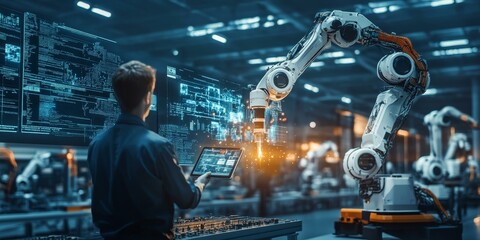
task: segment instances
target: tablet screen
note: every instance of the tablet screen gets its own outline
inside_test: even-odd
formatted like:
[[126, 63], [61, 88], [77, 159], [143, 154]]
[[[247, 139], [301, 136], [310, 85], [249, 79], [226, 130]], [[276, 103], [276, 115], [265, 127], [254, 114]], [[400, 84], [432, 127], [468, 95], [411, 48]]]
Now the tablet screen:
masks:
[[207, 147], [204, 147], [192, 171], [191, 176], [198, 176], [210, 171], [211, 173], [211, 177], [231, 178], [236, 167], [241, 157], [242, 153], [242, 149], [238, 148]]

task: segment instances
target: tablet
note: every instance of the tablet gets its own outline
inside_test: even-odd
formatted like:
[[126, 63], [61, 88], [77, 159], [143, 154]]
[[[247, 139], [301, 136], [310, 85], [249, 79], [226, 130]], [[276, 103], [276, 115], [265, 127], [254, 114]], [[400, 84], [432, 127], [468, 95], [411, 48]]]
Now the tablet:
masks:
[[232, 178], [234, 172], [242, 155], [243, 150], [240, 148], [213, 147], [212, 147], [204, 147], [193, 168], [190, 176], [199, 176], [207, 172], [211, 171], [211, 177], [224, 178]]

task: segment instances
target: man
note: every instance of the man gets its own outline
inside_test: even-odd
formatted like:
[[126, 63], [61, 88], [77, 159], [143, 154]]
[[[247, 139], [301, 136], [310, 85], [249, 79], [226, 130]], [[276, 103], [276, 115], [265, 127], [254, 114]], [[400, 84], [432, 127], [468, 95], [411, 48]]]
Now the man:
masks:
[[114, 126], [97, 136], [90, 144], [88, 154], [88, 161], [93, 183], [92, 212], [94, 224], [99, 228], [102, 236], [106, 239], [170, 239], [174, 237], [173, 229], [174, 204], [183, 209], [196, 207], [200, 200], [202, 191], [209, 180], [210, 173], [206, 173], [198, 178], [195, 183], [186, 180], [181, 169], [177, 164], [174, 148], [168, 140], [149, 130], [145, 124], [145, 120], [148, 115], [155, 86], [155, 69], [138, 61], [131, 61], [120, 66], [112, 78], [112, 85], [122, 112]]

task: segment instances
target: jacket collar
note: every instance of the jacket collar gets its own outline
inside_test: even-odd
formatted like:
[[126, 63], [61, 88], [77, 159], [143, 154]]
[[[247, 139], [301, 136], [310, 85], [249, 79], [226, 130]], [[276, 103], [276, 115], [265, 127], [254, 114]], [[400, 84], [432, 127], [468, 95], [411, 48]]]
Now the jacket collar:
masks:
[[118, 117], [117, 124], [122, 124], [135, 125], [146, 126], [146, 123], [139, 117], [135, 115], [128, 113], [120, 113], [122, 114]]

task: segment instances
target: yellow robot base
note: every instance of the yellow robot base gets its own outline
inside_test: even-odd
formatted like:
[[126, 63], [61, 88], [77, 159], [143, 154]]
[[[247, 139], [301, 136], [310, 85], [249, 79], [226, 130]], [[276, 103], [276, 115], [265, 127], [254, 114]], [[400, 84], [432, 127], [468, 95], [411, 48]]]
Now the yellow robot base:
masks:
[[458, 223], [452, 224], [439, 224], [432, 214], [417, 213], [407, 212], [409, 213], [399, 212], [371, 212], [360, 209], [355, 209], [345, 208], [341, 210], [341, 217], [335, 223], [335, 235], [339, 235], [356, 236], [360, 235], [364, 238], [370, 240], [381, 240], [383, 231], [393, 236], [399, 237], [402, 239], [414, 239], [439, 240], [443, 239], [447, 240], [462, 239], [462, 225]]

